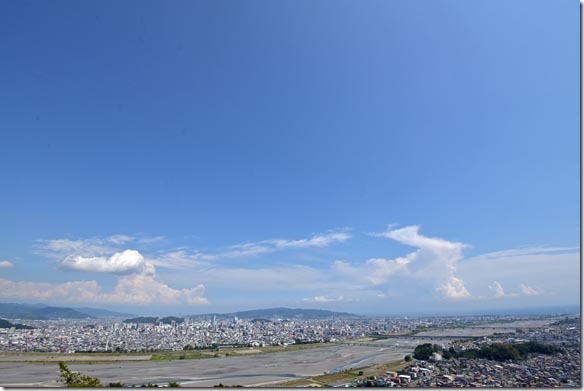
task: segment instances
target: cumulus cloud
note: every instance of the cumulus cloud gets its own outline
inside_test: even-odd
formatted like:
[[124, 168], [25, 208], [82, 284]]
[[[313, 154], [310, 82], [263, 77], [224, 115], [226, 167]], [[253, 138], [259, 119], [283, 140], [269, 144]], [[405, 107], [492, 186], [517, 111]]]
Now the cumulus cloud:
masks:
[[467, 298], [471, 296], [467, 289], [466, 289], [462, 280], [452, 275], [444, 282], [439, 285], [436, 289], [440, 292], [446, 297], [452, 299], [460, 299]]
[[67, 256], [61, 263], [62, 267], [68, 270], [88, 272], [120, 274], [135, 273], [154, 273], [153, 265], [145, 261], [143, 256], [138, 251], [132, 250], [127, 250], [113, 254], [110, 258], [102, 257], [85, 257], [78, 255]]
[[365, 265], [368, 271], [367, 274], [368, 274], [367, 278], [375, 285], [379, 285], [388, 281], [390, 277], [400, 271], [403, 271], [407, 269], [407, 265], [415, 259], [417, 254], [415, 253], [411, 253], [404, 257], [399, 257], [394, 259], [374, 258], [367, 260]]
[[[201, 284], [191, 288], [176, 289], [169, 286], [157, 277], [154, 262], [145, 258], [139, 251], [127, 249], [123, 251], [111, 253], [106, 256], [100, 254], [105, 251], [104, 242], [114, 243], [118, 245], [133, 240], [133, 238], [121, 235], [100, 240], [99, 244], [93, 240], [87, 241], [56, 240], [47, 242], [46, 246], [57, 253], [74, 252], [66, 256], [60, 263], [61, 267], [70, 271], [75, 271], [119, 275], [112, 292], [104, 292], [99, 284], [95, 281], [75, 281], [64, 283], [53, 283], [18, 281], [0, 279], [0, 297], [43, 300], [56, 300], [72, 302], [129, 304], [144, 305], [153, 303], [172, 304], [185, 304], [198, 305], [207, 304], [208, 300], [204, 297], [205, 287]], [[100, 256], [86, 256], [87, 252], [95, 247], [99, 248]]]
[[495, 281], [494, 280], [493, 285], [489, 285], [489, 289], [490, 289], [495, 292], [494, 293], [495, 297], [500, 298], [498, 297], [503, 297], [505, 296], [505, 292], [502, 286], [499, 282]]
[[372, 258], [360, 264], [352, 264], [343, 260], [338, 260], [333, 263], [331, 267], [331, 272], [344, 278], [348, 278], [354, 282], [362, 281], [368, 285], [378, 286], [389, 282], [394, 275], [407, 270], [407, 265], [415, 259], [417, 254], [415, 252], [409, 254], [405, 257], [399, 257], [394, 259], [376, 258]]
[[144, 305], [156, 303], [171, 304], [185, 304], [198, 305], [207, 304], [208, 300], [204, 296], [204, 285], [199, 285], [193, 288], [179, 289], [174, 289], [154, 278], [152, 275], [134, 275], [121, 277], [111, 293], [102, 293], [102, 287], [95, 281], [75, 281], [63, 283], [54, 283], [19, 281], [13, 281], [0, 278], [0, 297], [9, 299], [44, 300], [56, 300], [66, 302], [116, 304], [123, 304]]
[[[436, 291], [442, 294], [445, 298], [452, 299], [467, 298], [471, 296], [466, 288], [462, 279], [456, 276], [457, 264], [462, 258], [462, 251], [467, 245], [442, 239], [423, 236], [419, 232], [419, 226], [408, 226], [396, 229], [391, 227], [383, 233], [372, 234], [375, 236], [388, 238], [405, 245], [418, 248], [415, 252], [409, 254], [397, 264], [403, 269], [410, 271], [412, 275], [420, 279], [432, 280]], [[388, 264], [391, 266], [390, 271], [394, 269], [392, 264]]]
[[101, 289], [96, 281], [76, 281], [57, 284], [41, 282], [15, 281], [0, 278], [0, 297], [6, 299], [49, 300], [69, 300], [81, 302], [91, 302], [98, 296]]
[[521, 282], [520, 286], [522, 294], [530, 296], [537, 295], [541, 293], [537, 290], [533, 288], [522, 283]]
[[[575, 301], [579, 297], [580, 287], [580, 256], [578, 247], [556, 247], [534, 246], [529, 248], [512, 249], [481, 255], [466, 259], [458, 265], [457, 272], [470, 287], [479, 294], [487, 294], [486, 288], [494, 281], [498, 281], [506, 288], [504, 297], [524, 303], [537, 297], [539, 305], [552, 305]], [[529, 289], [521, 290], [520, 282], [536, 291], [537, 295]], [[480, 287], [485, 287], [484, 291], [480, 293]], [[511, 285], [515, 289], [510, 289]]]
[[153, 275], [141, 274], [126, 276], [120, 278], [112, 293], [102, 295], [101, 299], [110, 302], [118, 302], [142, 305], [153, 303], [174, 304], [185, 303], [193, 305], [207, 304], [208, 300], [204, 296], [205, 287], [201, 283], [194, 288], [176, 289], [170, 287], [166, 284], [157, 280]]
[[0, 261], [0, 268], [8, 268], [13, 267], [13, 263], [8, 261]]

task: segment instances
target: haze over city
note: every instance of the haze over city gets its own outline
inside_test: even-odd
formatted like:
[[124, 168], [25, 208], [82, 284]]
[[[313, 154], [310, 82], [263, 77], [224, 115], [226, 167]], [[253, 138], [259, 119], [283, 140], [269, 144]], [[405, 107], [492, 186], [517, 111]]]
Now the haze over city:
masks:
[[0, 301], [98, 307], [151, 315], [197, 314], [283, 306], [378, 314], [483, 311], [578, 305], [580, 293], [579, 3], [543, 2], [432, 1], [423, 3], [398, 1], [349, 2], [135, 2], [6, 2], [0, 15], [1, 52], [0, 93], [0, 161], [2, 184], [0, 195]]

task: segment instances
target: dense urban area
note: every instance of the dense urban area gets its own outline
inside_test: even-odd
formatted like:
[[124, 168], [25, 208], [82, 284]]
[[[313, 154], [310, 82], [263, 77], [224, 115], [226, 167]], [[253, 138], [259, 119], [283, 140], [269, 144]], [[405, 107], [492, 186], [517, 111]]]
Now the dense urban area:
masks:
[[408, 333], [435, 328], [459, 327], [498, 320], [508, 321], [523, 318], [515, 317], [478, 316], [474, 317], [458, 317], [355, 319], [277, 319], [273, 320], [261, 319], [244, 320], [236, 317], [226, 320], [195, 320], [180, 318], [162, 318], [153, 323], [151, 318], [136, 318], [136, 322], [124, 321], [114, 319], [12, 320], [29, 327], [25, 329], [10, 328], [0, 330], [0, 345], [5, 352], [57, 352], [64, 353], [87, 352], [151, 352], [165, 350], [180, 350], [243, 346], [283, 346], [300, 343], [325, 342], [335, 342], [360, 337], [391, 335], [398, 333]]
[[417, 345], [404, 357], [403, 364], [399, 370], [365, 374], [356, 368], [329, 370], [324, 374], [339, 373], [341, 380], [328, 382], [306, 381], [304, 386], [359, 387], [428, 387], [445, 386], [550, 387], [554, 386], [581, 387], [580, 336], [580, 318], [576, 316], [541, 316], [492, 316], [395, 318], [261, 319], [240, 319], [236, 316], [218, 319], [214, 316], [203, 319], [182, 318], [88, 319], [65, 319], [43, 320], [9, 319], [0, 330], [1, 355], [10, 360], [10, 354], [27, 353], [148, 353], [166, 351], [201, 351], [216, 356], [223, 350], [240, 348], [283, 347], [313, 344], [382, 343], [397, 338], [401, 341], [416, 341]]

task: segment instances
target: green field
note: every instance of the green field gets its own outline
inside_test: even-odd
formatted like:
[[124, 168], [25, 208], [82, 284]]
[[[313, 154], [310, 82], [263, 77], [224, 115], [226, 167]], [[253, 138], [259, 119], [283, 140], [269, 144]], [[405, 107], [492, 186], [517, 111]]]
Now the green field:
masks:
[[[378, 375], [390, 371], [397, 371], [403, 369], [409, 364], [405, 360], [401, 360], [395, 362], [367, 367], [352, 369], [352, 370], [335, 373], [316, 376], [309, 379], [295, 380], [272, 385], [269, 387], [305, 387], [307, 386], [322, 387], [332, 383], [341, 382], [349, 382], [355, 378], [362, 378], [374, 375]], [[358, 372], [364, 372], [360, 375]]]

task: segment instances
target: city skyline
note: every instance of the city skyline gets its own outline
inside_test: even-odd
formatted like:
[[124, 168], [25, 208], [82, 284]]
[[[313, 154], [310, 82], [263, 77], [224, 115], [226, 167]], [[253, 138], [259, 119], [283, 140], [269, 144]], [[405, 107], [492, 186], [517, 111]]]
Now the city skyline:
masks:
[[275, 307], [316, 308], [367, 314], [454, 312], [580, 305], [580, 110], [579, 5], [575, 2], [494, 2], [435, 1], [420, 7], [413, 2], [329, 3], [251, 2], [93, 2], [55, 1], [47, 3], [8, 2], [0, 16], [2, 71], [0, 75], [0, 162], [3, 189], [0, 196], [0, 301], [108, 308], [140, 314], [177, 315]]

